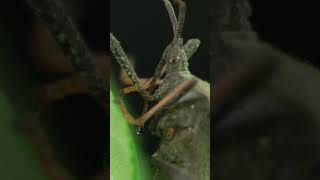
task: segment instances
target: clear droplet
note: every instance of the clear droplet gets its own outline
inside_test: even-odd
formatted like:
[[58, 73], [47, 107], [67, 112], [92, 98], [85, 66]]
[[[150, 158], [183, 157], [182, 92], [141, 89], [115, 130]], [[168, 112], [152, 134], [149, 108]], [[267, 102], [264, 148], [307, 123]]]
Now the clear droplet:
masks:
[[141, 134], [141, 127], [138, 127], [136, 130], [136, 134], [139, 135]]

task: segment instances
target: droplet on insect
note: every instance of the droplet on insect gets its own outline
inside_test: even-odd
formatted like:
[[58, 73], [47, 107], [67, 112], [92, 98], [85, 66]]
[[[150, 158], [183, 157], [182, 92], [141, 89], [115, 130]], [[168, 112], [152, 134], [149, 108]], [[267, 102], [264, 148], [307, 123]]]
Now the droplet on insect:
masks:
[[138, 127], [136, 130], [136, 134], [139, 135], [141, 134], [141, 127]]

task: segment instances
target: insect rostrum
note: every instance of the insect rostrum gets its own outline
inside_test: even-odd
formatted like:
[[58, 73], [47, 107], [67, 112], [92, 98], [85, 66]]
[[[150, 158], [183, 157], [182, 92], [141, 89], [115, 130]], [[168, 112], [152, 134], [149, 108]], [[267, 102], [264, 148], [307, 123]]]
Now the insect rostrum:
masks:
[[[190, 39], [184, 44], [181, 34], [185, 18], [186, 6], [182, 0], [176, 1], [179, 7], [178, 19], [171, 4], [168, 0], [163, 0], [166, 8], [169, 14], [173, 29], [174, 37], [172, 41], [166, 48], [163, 53], [155, 73], [151, 81], [146, 84], [142, 84], [130, 63], [118, 40], [110, 32], [110, 48], [115, 58], [128, 75], [137, 91], [141, 94], [145, 101], [153, 101], [161, 105], [157, 110], [153, 119], [150, 124], [150, 129], [152, 133], [160, 137], [161, 141], [159, 148], [153, 155], [155, 171], [154, 179], [158, 180], [162, 179], [175, 180], [181, 179], [208, 180], [210, 177], [210, 122], [209, 118], [210, 104], [210, 91], [209, 84], [191, 74], [188, 68], [188, 61], [198, 48], [200, 44], [200, 40], [196, 39]], [[158, 88], [154, 90], [156, 81], [160, 79], [163, 75], [163, 82]], [[138, 118], [137, 124], [142, 126], [146, 119]], [[190, 86], [184, 88], [180, 87], [189, 82]], [[173, 93], [179, 95], [169, 98]], [[175, 91], [180, 88], [182, 90]], [[147, 91], [146, 87], [150, 88]]]

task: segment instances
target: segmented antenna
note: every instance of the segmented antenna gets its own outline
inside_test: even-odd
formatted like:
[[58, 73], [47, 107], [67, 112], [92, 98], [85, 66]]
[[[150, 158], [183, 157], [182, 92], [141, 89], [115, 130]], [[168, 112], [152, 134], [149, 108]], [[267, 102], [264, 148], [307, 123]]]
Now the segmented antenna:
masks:
[[[185, 3], [181, 0], [176, 0], [177, 5], [178, 3], [179, 9], [179, 13], [178, 20], [177, 20], [174, 9], [172, 5], [169, 0], [163, 0], [164, 3], [167, 11], [169, 15], [172, 25], [173, 29], [174, 37], [173, 41], [181, 37], [183, 27], [185, 19], [186, 13], [186, 7]], [[154, 75], [151, 81], [150, 82], [150, 87], [149, 92], [152, 92], [154, 88], [156, 82], [160, 77], [162, 73], [164, 67], [166, 63], [165, 57], [163, 56], [160, 60], [157, 67]]]
[[173, 29], [174, 34], [174, 38], [178, 37], [177, 36], [177, 27], [178, 23], [177, 18], [175, 14], [174, 8], [173, 7], [169, 0], [163, 0], [165, 6], [170, 18]]
[[177, 37], [175, 38], [180, 38], [182, 34], [182, 30], [183, 28], [186, 15], [186, 7], [185, 3], [181, 0], [176, 0], [175, 2], [178, 4], [179, 8], [179, 13], [178, 20], [177, 31], [176, 29], [177, 33]]
[[177, 0], [175, 1], [176, 3], [179, 7], [179, 11], [178, 20], [177, 18], [173, 7], [169, 0], [163, 0], [164, 3], [167, 11], [169, 15], [171, 22], [173, 30], [174, 36], [174, 40], [180, 38], [181, 36], [184, 23], [186, 14], [186, 7], [185, 3], [181, 0]]

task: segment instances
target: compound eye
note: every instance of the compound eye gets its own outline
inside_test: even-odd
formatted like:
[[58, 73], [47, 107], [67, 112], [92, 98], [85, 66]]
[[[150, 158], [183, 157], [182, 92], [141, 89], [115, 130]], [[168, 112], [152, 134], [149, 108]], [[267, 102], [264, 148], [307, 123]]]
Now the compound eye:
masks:
[[175, 130], [174, 128], [170, 127], [166, 129], [164, 134], [167, 140], [172, 140], [174, 136]]
[[176, 63], [177, 61], [177, 59], [175, 58], [171, 58], [170, 60], [169, 58], [169, 63]]
[[169, 63], [177, 63], [179, 60], [180, 62], [181, 56], [182, 55], [178, 54], [176, 56], [171, 58], [169, 61]]

